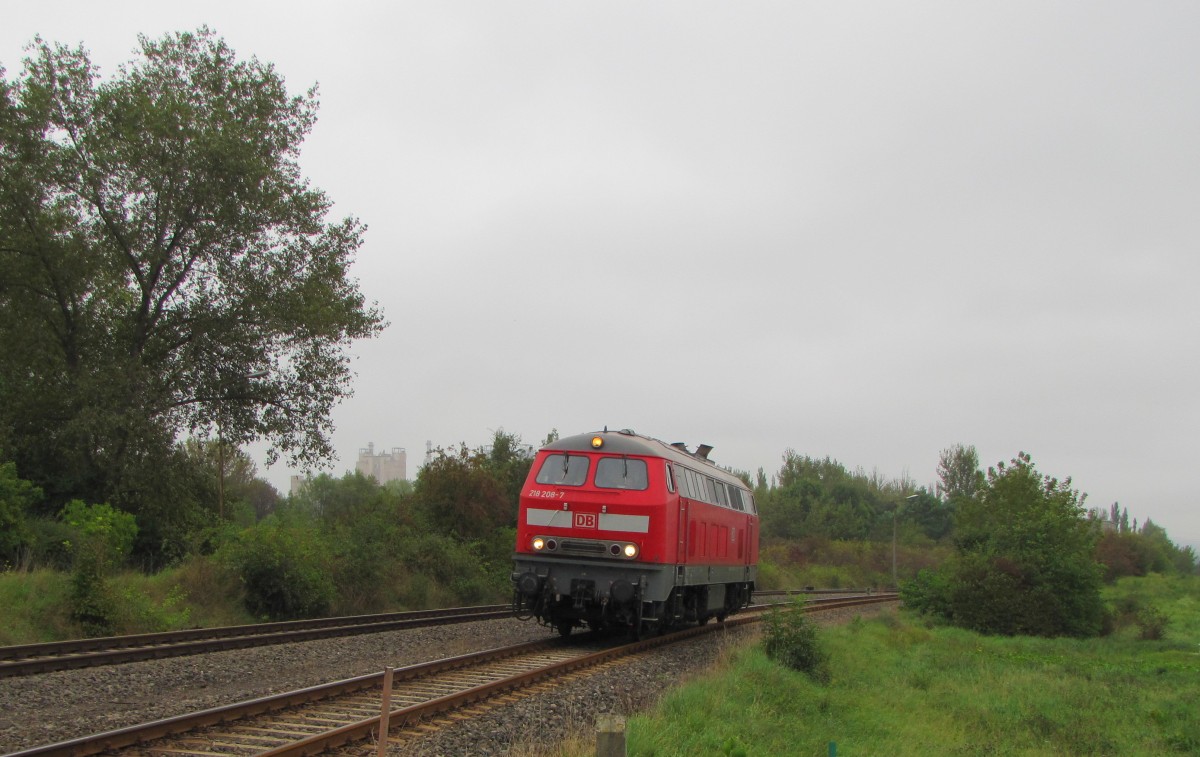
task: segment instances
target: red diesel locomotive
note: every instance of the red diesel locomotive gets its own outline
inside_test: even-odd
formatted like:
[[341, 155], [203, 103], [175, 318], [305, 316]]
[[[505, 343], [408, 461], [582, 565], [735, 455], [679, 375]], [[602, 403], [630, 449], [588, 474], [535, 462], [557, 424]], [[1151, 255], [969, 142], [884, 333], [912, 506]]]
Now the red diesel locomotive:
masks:
[[519, 617], [535, 619], [567, 636], [574, 627], [626, 627], [638, 635], [683, 622], [705, 622], [714, 616], [720, 620], [749, 604], [757, 572], [759, 524], [752, 493], [742, 480], [707, 460], [711, 447], [704, 445], [690, 453], [682, 443], [669, 444], [628, 431], [606, 431], [561, 438], [538, 451], [520, 498], [514, 572], [514, 611]]

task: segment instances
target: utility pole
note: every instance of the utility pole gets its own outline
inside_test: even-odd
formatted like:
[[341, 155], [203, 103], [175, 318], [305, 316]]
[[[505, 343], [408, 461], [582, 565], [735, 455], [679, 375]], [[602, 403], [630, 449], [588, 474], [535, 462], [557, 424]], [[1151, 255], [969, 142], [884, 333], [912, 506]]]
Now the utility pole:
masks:
[[893, 528], [892, 551], [892, 576], [893, 580], [892, 585], [893, 589], [898, 588], [897, 569], [897, 515], [899, 504], [893, 510]]

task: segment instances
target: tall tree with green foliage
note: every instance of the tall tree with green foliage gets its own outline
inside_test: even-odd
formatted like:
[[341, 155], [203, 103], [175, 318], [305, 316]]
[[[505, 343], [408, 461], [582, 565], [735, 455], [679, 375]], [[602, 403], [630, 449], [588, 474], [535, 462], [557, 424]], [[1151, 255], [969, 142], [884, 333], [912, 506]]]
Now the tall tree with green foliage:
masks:
[[241, 59], [208, 28], [156, 39], [141, 37], [139, 55], [104, 81], [84, 50], [34, 40], [20, 77], [8, 82], [0, 68], [0, 344], [0, 435], [22, 475], [45, 489], [51, 509], [72, 498], [109, 502], [135, 512], [174, 495], [164, 480], [185, 462], [175, 441], [190, 431], [239, 444], [258, 437], [272, 441], [271, 457], [281, 453], [306, 466], [330, 456], [331, 409], [351, 392], [348, 345], [378, 333], [385, 324], [376, 306], [368, 305], [348, 272], [365, 230], [355, 218], [327, 221], [333, 202], [303, 178], [298, 162], [300, 146], [316, 120], [316, 88], [291, 96], [276, 69], [256, 59]]
[[[799, 454], [789, 448], [783, 456], [783, 463], [776, 478], [777, 485], [764, 492], [757, 492], [762, 518], [763, 536], [792, 539], [808, 536], [821, 536], [836, 539], [865, 539], [884, 516], [886, 501], [895, 499], [896, 492], [881, 490], [882, 480], [868, 476], [861, 471], [850, 472], [841, 463], [828, 457], [819, 459]], [[890, 535], [891, 515], [886, 518]]]
[[942, 450], [939, 456], [939, 463], [937, 469], [939, 480], [937, 487], [938, 493], [948, 501], [952, 503], [973, 498], [983, 485], [984, 477], [980, 469], [978, 455], [974, 447], [957, 444], [952, 447]]
[[1084, 637], [1100, 633], [1103, 613], [1100, 566], [1094, 560], [1098, 528], [1085, 514], [1082, 495], [1072, 489], [1069, 477], [1064, 482], [1038, 472], [1028, 454], [1022, 453], [1007, 466], [1001, 463], [988, 471], [985, 482], [973, 498], [962, 501], [956, 513], [956, 554], [935, 573], [925, 572], [904, 587], [905, 601], [916, 609], [943, 615], [954, 624], [986, 633]]
[[495, 432], [491, 448], [470, 450], [463, 444], [457, 449], [439, 450], [437, 456], [421, 469], [414, 490], [415, 500], [429, 522], [438, 531], [466, 539], [484, 538], [498, 529], [515, 527], [519, 493], [533, 461], [518, 437], [501, 431]]
[[948, 501], [942, 501], [922, 488], [907, 498], [900, 512], [901, 519], [912, 524], [926, 536], [936, 541], [947, 537], [953, 528], [954, 506]]

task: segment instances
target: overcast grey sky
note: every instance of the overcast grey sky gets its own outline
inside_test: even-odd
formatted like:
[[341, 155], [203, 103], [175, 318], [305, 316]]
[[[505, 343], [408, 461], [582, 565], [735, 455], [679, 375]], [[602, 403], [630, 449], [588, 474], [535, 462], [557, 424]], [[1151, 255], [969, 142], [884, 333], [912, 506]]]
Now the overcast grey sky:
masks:
[[[776, 471], [786, 448], [926, 485], [934, 482], [939, 451], [957, 443], [975, 445], [985, 466], [1029, 451], [1043, 473], [1070, 477], [1098, 508], [1119, 501], [1135, 517], [1162, 523], [1177, 542], [1200, 545], [1197, 462], [1200, 457], [1200, 257], [1200, 4], [1193, 2], [816, 3], [794, 2], [204, 2], [114, 2], [22, 3], [7, 9], [0, 33], [0, 60], [12, 78], [32, 36], [88, 47], [106, 75], [132, 56], [137, 37], [212, 26], [239, 55], [273, 62], [295, 93], [319, 82], [322, 112], [301, 160], [309, 179], [370, 228], [353, 273], [392, 323], [382, 338], [355, 346], [356, 395], [336, 410], [337, 474], [353, 466], [358, 447], [407, 447], [412, 475], [427, 443], [482, 445], [501, 427], [536, 445], [552, 427], [565, 434], [625, 426], [668, 441], [713, 444], [715, 460], [738, 469]], [[260, 471], [286, 492], [285, 466]]]

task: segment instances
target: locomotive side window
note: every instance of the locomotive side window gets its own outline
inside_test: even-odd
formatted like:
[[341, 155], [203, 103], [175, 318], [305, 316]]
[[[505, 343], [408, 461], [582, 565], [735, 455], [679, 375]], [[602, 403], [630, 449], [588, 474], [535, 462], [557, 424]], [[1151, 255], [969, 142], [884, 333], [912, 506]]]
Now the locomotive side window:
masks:
[[753, 514], [756, 513], [756, 505], [753, 496], [750, 492], [743, 492], [743, 497], [745, 501], [747, 511]]
[[671, 464], [665, 464], [665, 469], [666, 485], [669, 493], [675, 493], [675, 488], [673, 470]]
[[596, 487], [603, 488], [613, 488], [631, 490], [645, 490], [648, 486], [647, 466], [644, 460], [636, 459], [612, 457], [605, 457], [598, 461], [595, 483]]
[[694, 499], [704, 501], [705, 499], [701, 482], [701, 477], [690, 469], [686, 469], [690, 492], [690, 496]]
[[583, 455], [574, 455], [552, 454], [545, 458], [535, 480], [540, 484], [579, 486], [585, 482], [589, 466], [589, 458]]
[[715, 484], [717, 504], [723, 507], [728, 507], [730, 506], [727, 498], [726, 485], [722, 482], [717, 481]]
[[731, 485], [728, 490], [730, 503], [733, 508], [739, 511], [744, 511], [745, 509], [742, 498], [742, 494], [741, 490]]

